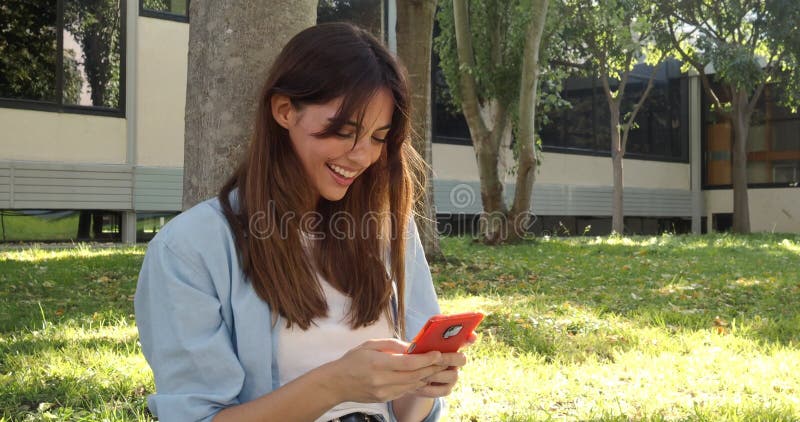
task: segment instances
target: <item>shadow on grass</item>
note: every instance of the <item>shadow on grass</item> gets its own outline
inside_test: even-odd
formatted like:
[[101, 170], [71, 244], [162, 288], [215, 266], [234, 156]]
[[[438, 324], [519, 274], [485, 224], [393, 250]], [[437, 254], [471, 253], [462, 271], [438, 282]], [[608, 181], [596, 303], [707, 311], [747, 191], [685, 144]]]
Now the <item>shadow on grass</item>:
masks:
[[76, 349], [90, 351], [96, 351], [101, 350], [114, 353], [125, 354], [139, 353], [138, 342], [138, 336], [134, 334], [126, 336], [122, 339], [107, 337], [98, 337], [77, 340], [73, 339], [52, 338], [44, 337], [34, 339], [27, 337], [5, 342], [0, 348], [0, 368], [6, 364], [6, 357], [18, 355], [40, 356], [53, 352], [60, 352], [69, 349]]
[[143, 256], [139, 250], [118, 250], [109, 255], [83, 256], [62, 256], [55, 258], [43, 258], [35, 261], [10, 259], [0, 260], [0, 333], [26, 329], [31, 330], [39, 328], [47, 321], [56, 323], [72, 319], [83, 321], [87, 320], [131, 318], [133, 311], [133, 296]]

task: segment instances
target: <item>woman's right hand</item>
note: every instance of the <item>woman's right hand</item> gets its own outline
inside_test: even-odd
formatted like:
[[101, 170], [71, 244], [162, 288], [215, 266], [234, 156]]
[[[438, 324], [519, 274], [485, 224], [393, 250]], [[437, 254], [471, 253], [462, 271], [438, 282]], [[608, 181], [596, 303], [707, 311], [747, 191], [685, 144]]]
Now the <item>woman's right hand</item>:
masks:
[[367, 403], [388, 402], [427, 385], [426, 378], [446, 368], [442, 363], [441, 352], [433, 351], [422, 354], [404, 354], [410, 344], [396, 339], [381, 339], [379, 340], [370, 340], [349, 351], [339, 359], [324, 365], [332, 376], [331, 380], [341, 402], [349, 401]]

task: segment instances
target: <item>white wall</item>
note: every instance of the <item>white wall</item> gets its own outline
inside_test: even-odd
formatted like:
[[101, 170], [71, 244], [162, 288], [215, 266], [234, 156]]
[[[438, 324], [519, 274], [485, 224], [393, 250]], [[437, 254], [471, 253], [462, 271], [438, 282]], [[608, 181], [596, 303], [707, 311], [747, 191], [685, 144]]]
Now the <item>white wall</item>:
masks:
[[[755, 232], [800, 232], [800, 188], [761, 188], [748, 190], [751, 224], [751, 230]], [[704, 191], [709, 229], [712, 223], [712, 215], [716, 213], [733, 213], [733, 195], [731, 189], [725, 190], [712, 190]]]
[[4, 108], [0, 109], [0, 160], [48, 161], [82, 163], [125, 164], [126, 160], [126, 122], [124, 118], [89, 115], [35, 111]]
[[[542, 152], [542, 164], [536, 177], [536, 183], [590, 186], [612, 186], [611, 158], [549, 152]], [[636, 187], [658, 189], [690, 189], [690, 168], [688, 163], [674, 163], [629, 159], [624, 159], [624, 182], [626, 187]], [[479, 180], [477, 164], [472, 146], [467, 146], [433, 143], [433, 158], [435, 177], [443, 179], [473, 181]], [[513, 176], [506, 178], [507, 182], [514, 182]], [[512, 161], [509, 154], [508, 162]]]
[[184, 117], [187, 74], [189, 25], [185, 23], [144, 17], [138, 17], [137, 40], [138, 53], [137, 57], [136, 124], [136, 164], [142, 166], [183, 167]]

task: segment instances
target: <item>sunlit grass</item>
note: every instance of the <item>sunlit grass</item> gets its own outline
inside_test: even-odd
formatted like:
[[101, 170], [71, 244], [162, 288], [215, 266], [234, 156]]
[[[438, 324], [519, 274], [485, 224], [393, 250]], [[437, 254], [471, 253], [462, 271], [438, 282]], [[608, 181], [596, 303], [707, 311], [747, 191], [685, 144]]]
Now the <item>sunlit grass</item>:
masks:
[[482, 327], [482, 341], [469, 352], [471, 359], [450, 402], [450, 417], [454, 420], [614, 420], [800, 421], [800, 376], [795, 369], [800, 366], [800, 262], [794, 250], [800, 243], [795, 235], [765, 235], [741, 236], [718, 235], [705, 237], [679, 236], [541, 239], [523, 244], [491, 250], [464, 239], [447, 239], [446, 248], [460, 260], [433, 266], [444, 312], [456, 312], [479, 309], [489, 313]]
[[[540, 238], [521, 245], [488, 248], [465, 238], [442, 239], [448, 262], [431, 265], [443, 312], [482, 310], [488, 314], [480, 330], [481, 340], [468, 351], [470, 362], [462, 371], [460, 382], [449, 399], [448, 421], [573, 421], [800, 421], [800, 288], [800, 235], [751, 235]], [[141, 353], [133, 318], [132, 296], [144, 252], [144, 247], [97, 248], [80, 243], [71, 249], [55, 250], [33, 247], [0, 252], [0, 420], [114, 421], [153, 420], [146, 409], [146, 396], [154, 391], [152, 376]]]

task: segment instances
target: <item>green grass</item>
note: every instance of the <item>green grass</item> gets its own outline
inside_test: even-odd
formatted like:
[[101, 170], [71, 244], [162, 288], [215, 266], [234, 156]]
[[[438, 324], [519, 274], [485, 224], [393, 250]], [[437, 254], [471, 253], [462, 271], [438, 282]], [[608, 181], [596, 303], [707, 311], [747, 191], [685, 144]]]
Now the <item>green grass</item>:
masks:
[[[52, 218], [33, 215], [13, 214], [2, 216], [2, 235], [0, 241], [15, 242], [57, 241], [66, 242], [73, 241], [77, 238], [79, 213], [63, 217]], [[145, 217], [140, 216], [137, 220], [137, 233], [139, 238], [150, 239], [162, 228], [162, 215]], [[105, 225], [102, 231], [108, 235], [118, 232], [119, 228]], [[164, 224], [174, 218], [173, 214], [166, 212], [163, 216]]]
[[22, 215], [6, 215], [2, 217], [2, 221], [6, 241], [18, 241], [22, 240], [35, 241], [43, 241], [48, 240], [65, 241], [73, 239], [76, 237], [78, 225], [78, 214], [75, 215], [54, 219], [43, 218], [38, 216]]
[[[482, 310], [488, 315], [480, 330], [481, 340], [467, 352], [470, 360], [449, 400], [448, 420], [580, 421], [800, 421], [800, 259], [800, 235], [707, 236], [662, 236], [658, 237], [537, 239], [521, 245], [488, 248], [465, 238], [442, 239], [449, 262], [431, 265], [443, 312]], [[152, 377], [138, 346], [132, 311], [132, 297], [144, 247], [97, 249], [80, 245], [65, 251], [0, 251], [0, 395], [0, 420], [150, 420], [145, 397], [154, 390]]]

